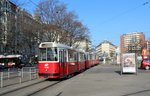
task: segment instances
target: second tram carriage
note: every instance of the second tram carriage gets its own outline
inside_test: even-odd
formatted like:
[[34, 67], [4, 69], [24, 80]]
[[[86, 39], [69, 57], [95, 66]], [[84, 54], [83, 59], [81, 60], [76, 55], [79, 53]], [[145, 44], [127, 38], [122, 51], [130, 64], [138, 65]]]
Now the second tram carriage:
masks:
[[63, 44], [61, 44], [53, 42], [44, 42], [39, 45], [40, 50], [39, 59], [38, 67], [39, 69], [39, 77], [44, 78], [57, 78], [70, 77], [70, 75], [75, 74], [73, 73], [79, 72], [94, 65], [99, 63], [99, 62], [98, 58], [96, 54], [88, 53], [84, 52], [84, 51], [72, 48]]

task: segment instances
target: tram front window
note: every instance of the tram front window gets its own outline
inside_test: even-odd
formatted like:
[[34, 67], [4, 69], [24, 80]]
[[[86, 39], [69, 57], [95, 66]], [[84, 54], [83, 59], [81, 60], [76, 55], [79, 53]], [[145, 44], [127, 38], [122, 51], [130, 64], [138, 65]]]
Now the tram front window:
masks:
[[40, 51], [40, 59], [39, 57], [40, 61], [57, 61], [58, 59], [57, 48], [41, 48]]
[[40, 51], [40, 59], [39, 57], [40, 61], [46, 61], [47, 60], [46, 57], [47, 56], [46, 53], [46, 48], [41, 48]]

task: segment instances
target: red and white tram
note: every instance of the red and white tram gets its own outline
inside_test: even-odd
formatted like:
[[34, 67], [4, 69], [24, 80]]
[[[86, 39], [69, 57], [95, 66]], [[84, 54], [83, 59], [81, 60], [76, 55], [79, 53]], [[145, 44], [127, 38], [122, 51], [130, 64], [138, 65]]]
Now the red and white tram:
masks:
[[[91, 64], [87, 66], [87, 62], [86, 53], [84, 51], [75, 49], [65, 45], [53, 42], [44, 42], [39, 45], [40, 50], [39, 59], [38, 67], [39, 73], [39, 77], [44, 78], [61, 78], [69, 76], [75, 73], [83, 70], [91, 66], [95, 64], [93, 63], [88, 63]], [[94, 63], [98, 63], [100, 62], [96, 62]], [[96, 59], [95, 57], [94, 61]], [[88, 62], [90, 62], [89, 60]]]
[[0, 55], [0, 68], [8, 68], [17, 67], [22, 68], [24, 66], [23, 61], [23, 56], [21, 55]]

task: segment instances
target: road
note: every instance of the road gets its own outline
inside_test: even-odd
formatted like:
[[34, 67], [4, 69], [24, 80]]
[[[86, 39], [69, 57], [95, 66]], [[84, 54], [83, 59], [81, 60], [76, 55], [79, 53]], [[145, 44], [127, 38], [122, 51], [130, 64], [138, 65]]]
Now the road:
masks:
[[93, 67], [69, 79], [65, 80], [56, 80], [42, 79], [37, 79], [20, 84], [13, 85], [11, 86], [7, 86], [3, 88], [0, 89], [0, 96], [149, 96], [150, 92], [150, 83], [149, 85], [150, 79], [150, 70], [145, 70], [139, 69], [138, 71], [138, 75], [132, 74], [126, 74], [120, 75], [120, 70], [119, 66], [114, 65], [110, 64], [100, 64], [98, 65]]

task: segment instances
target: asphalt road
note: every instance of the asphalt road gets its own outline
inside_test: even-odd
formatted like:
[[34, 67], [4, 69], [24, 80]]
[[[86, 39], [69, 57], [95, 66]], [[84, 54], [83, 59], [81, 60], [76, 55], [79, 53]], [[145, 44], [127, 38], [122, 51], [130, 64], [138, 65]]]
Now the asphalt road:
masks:
[[55, 80], [41, 79], [37, 79], [27, 82], [20, 84], [15, 85], [6, 87], [0, 89], [0, 96], [149, 96], [150, 94], [150, 70], [145, 70], [139, 69], [137, 75], [133, 74], [126, 74], [120, 75], [120, 70], [119, 66], [117, 66], [110, 64], [100, 64], [98, 65], [93, 67], [69, 79], [65, 80]]

